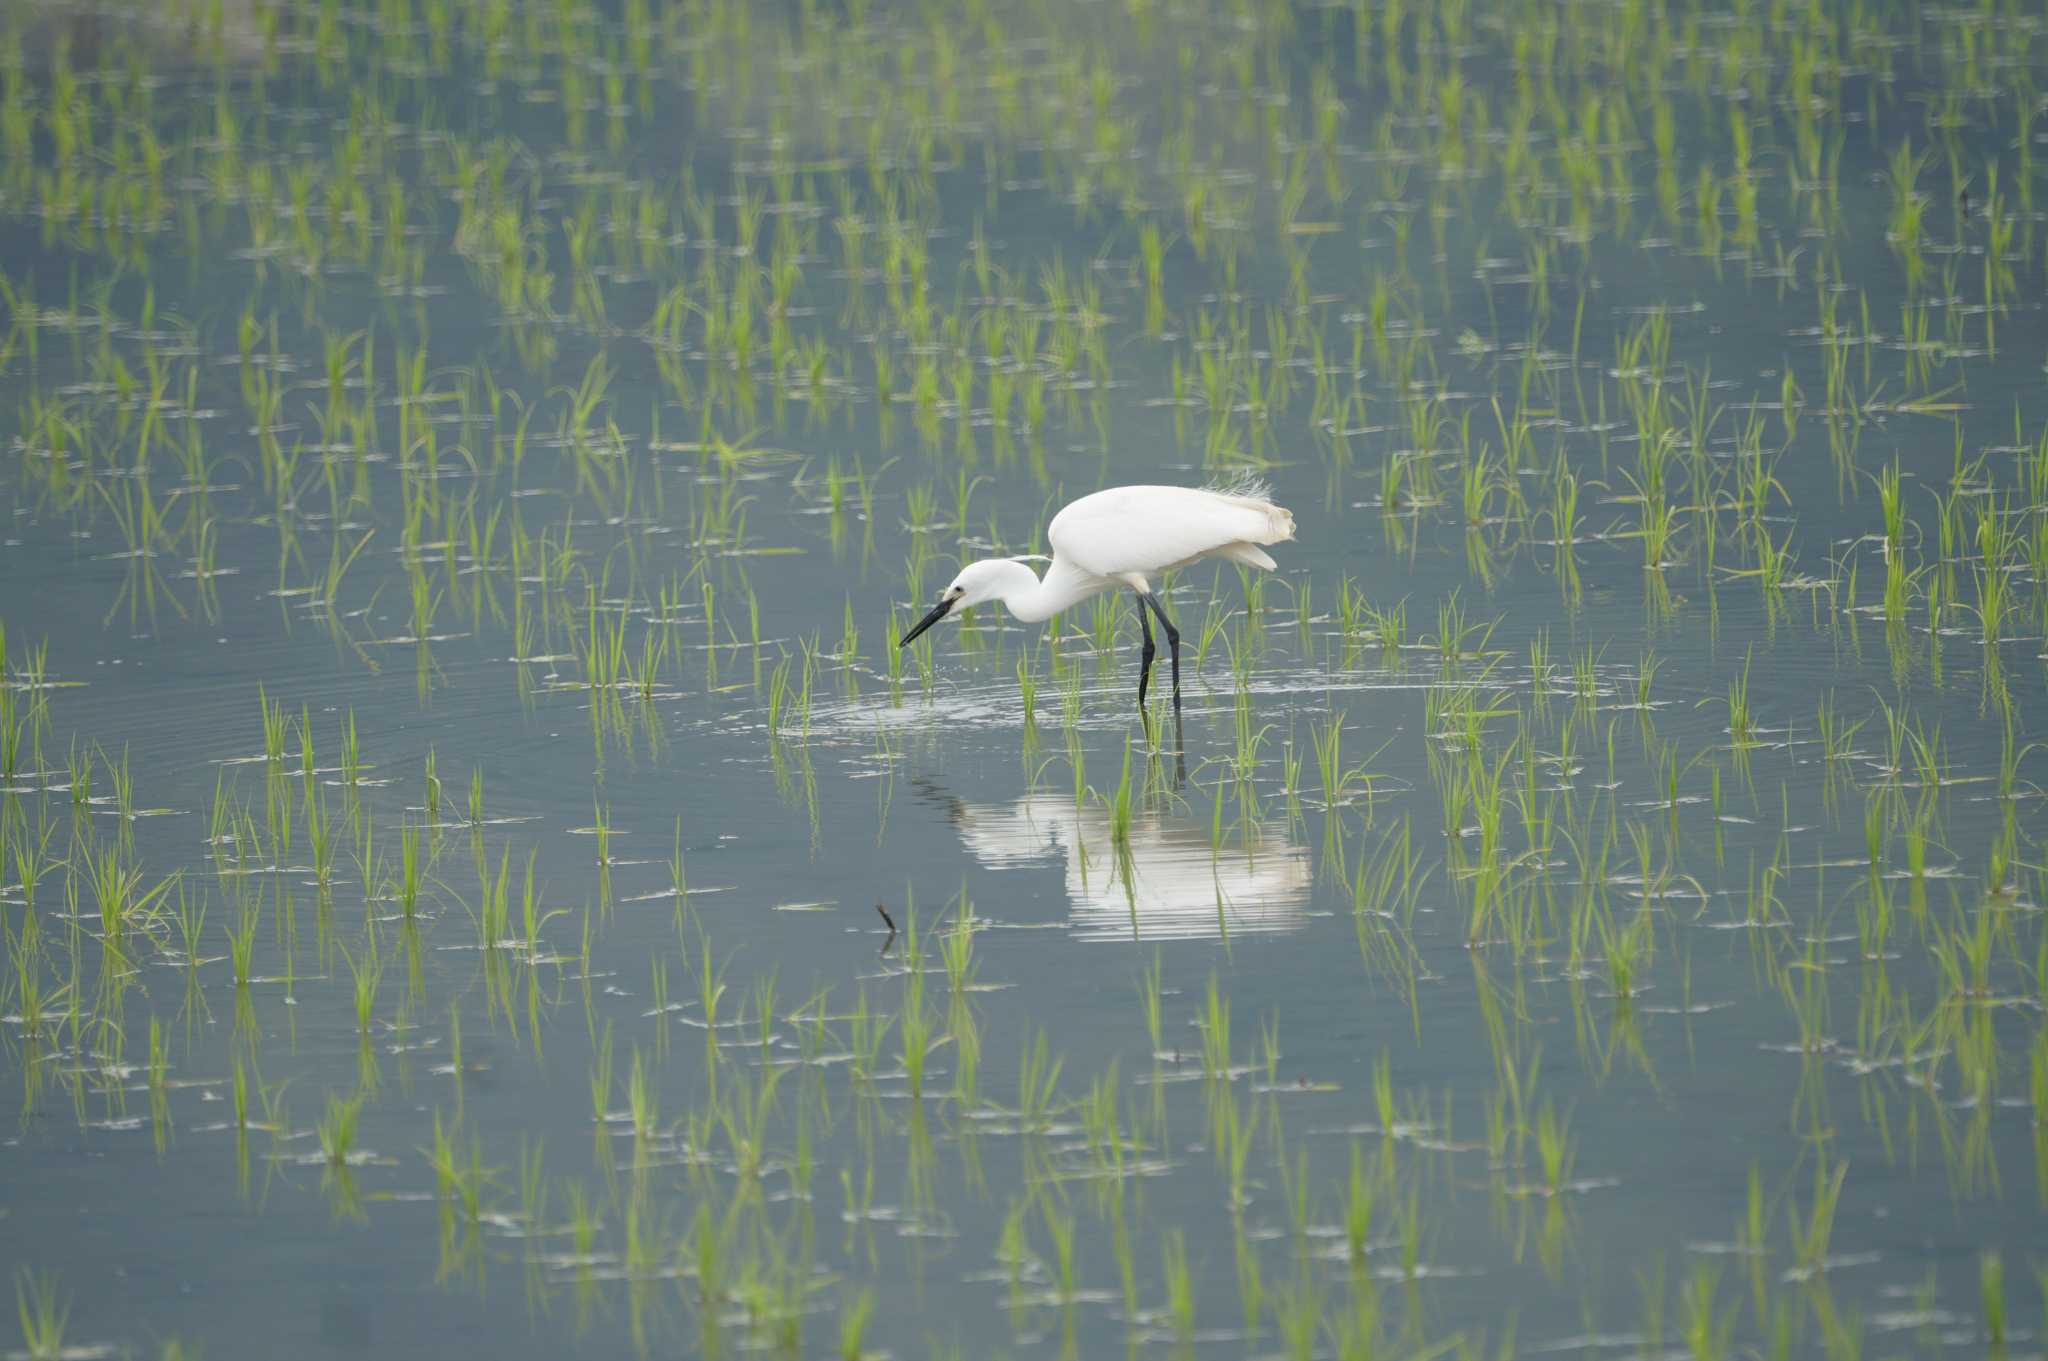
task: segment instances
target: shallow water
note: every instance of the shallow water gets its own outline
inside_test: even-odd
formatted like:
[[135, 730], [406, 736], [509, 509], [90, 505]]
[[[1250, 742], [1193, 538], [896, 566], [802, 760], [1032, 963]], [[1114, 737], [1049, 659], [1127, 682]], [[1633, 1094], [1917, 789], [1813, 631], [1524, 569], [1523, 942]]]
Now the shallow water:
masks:
[[[1124, 5], [745, 7], [384, 2], [200, 7], [171, 25], [123, 9], [0, 5], [0, 427], [0, 846], [3, 1242], [27, 1355], [782, 1351], [801, 1355], [1685, 1355], [2039, 1351], [2038, 1224], [2048, 1190], [2048, 966], [2041, 923], [2042, 621], [2048, 614], [2048, 389], [2042, 385], [2041, 22], [2021, 8], [1566, 6], [1551, 9]], [[963, 558], [1038, 550], [1051, 512], [1097, 486], [1253, 475], [1297, 518], [1273, 577], [1198, 565], [1165, 592], [1184, 635], [1185, 730], [1176, 748], [1163, 660], [1140, 719], [1131, 602], [1105, 598], [1043, 629], [982, 615], [893, 649]]]

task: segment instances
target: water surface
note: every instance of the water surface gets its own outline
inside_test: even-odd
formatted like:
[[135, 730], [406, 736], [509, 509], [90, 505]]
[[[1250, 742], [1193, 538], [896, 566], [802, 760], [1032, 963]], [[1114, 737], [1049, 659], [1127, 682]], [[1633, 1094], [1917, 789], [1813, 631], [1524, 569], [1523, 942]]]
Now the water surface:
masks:
[[[2023, 8], [1831, 4], [759, 6], [382, 2], [0, 8], [0, 500], [3, 1255], [21, 1301], [21, 1355], [530, 1354], [1776, 1356], [2038, 1350], [2048, 1068], [2040, 894], [2048, 405], [2043, 393], [2042, 24]], [[1184, 635], [1185, 733], [1176, 747], [1162, 668], [1141, 719], [1132, 603], [1105, 597], [1041, 629], [988, 614], [893, 647], [963, 560], [1037, 550], [1058, 506], [1102, 485], [1262, 478], [1298, 521], [1273, 577], [1198, 565], [1164, 593]]]

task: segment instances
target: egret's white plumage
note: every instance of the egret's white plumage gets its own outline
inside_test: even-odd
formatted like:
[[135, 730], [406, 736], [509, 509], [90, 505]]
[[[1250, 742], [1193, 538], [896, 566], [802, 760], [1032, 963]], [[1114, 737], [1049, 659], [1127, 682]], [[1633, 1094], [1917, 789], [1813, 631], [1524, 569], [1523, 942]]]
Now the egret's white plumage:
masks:
[[1057, 565], [1063, 558], [1092, 576], [1149, 590], [1139, 579], [1183, 567], [1207, 556], [1223, 557], [1269, 571], [1277, 566], [1261, 546], [1292, 539], [1294, 528], [1292, 514], [1260, 495], [1169, 486], [1130, 486], [1107, 489], [1073, 501], [1055, 516], [1047, 531]]
[[1054, 555], [1043, 579], [1020, 559], [989, 559], [966, 565], [947, 588], [936, 606], [903, 637], [903, 646], [939, 620], [982, 603], [1000, 601], [1022, 622], [1039, 622], [1099, 593], [1124, 586], [1138, 593], [1145, 639], [1139, 691], [1141, 709], [1154, 650], [1147, 610], [1156, 614], [1166, 629], [1173, 662], [1175, 707], [1179, 709], [1178, 634], [1152, 590], [1155, 577], [1212, 556], [1268, 571], [1278, 566], [1263, 548], [1294, 537], [1292, 513], [1272, 502], [1262, 484], [1241, 483], [1225, 488], [1203, 489], [1153, 485], [1115, 487], [1087, 495], [1065, 506], [1052, 520], [1046, 534]]

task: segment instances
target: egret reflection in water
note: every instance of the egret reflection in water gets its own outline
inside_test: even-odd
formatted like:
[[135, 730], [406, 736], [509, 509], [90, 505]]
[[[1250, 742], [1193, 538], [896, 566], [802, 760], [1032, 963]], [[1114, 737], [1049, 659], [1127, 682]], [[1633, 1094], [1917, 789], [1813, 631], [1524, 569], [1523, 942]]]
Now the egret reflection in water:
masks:
[[1037, 791], [1008, 804], [952, 804], [952, 817], [965, 845], [982, 864], [993, 869], [1024, 867], [1063, 857], [1073, 934], [1083, 940], [1188, 939], [1240, 933], [1288, 931], [1305, 924], [1313, 871], [1307, 848], [1290, 840], [1279, 824], [1238, 824], [1212, 849], [1208, 826], [1148, 809], [1132, 814], [1127, 851], [1115, 844], [1107, 811], [1095, 806], [1077, 808], [1070, 798]]

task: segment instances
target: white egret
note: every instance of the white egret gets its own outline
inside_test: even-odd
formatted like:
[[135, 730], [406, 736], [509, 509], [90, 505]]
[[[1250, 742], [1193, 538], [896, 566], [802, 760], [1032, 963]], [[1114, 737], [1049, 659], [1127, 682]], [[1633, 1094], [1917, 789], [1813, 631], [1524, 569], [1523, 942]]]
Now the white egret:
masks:
[[1155, 649], [1148, 613], [1156, 614], [1166, 633], [1171, 659], [1175, 722], [1180, 717], [1179, 633], [1152, 589], [1154, 577], [1205, 558], [1219, 558], [1270, 571], [1278, 566], [1262, 547], [1291, 539], [1295, 529], [1292, 513], [1272, 502], [1263, 484], [1245, 483], [1222, 489], [1140, 485], [1104, 489], [1071, 502], [1053, 518], [1046, 534], [1054, 555], [1042, 580], [1026, 563], [1012, 558], [982, 560], [966, 565], [943, 592], [935, 606], [901, 639], [904, 647], [937, 622], [988, 601], [1001, 601], [1020, 622], [1041, 622], [1097, 594], [1123, 586], [1137, 593], [1143, 640], [1138, 698], [1141, 715]]

